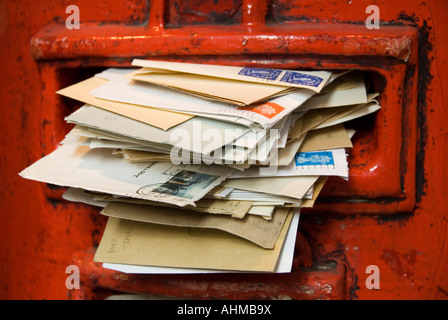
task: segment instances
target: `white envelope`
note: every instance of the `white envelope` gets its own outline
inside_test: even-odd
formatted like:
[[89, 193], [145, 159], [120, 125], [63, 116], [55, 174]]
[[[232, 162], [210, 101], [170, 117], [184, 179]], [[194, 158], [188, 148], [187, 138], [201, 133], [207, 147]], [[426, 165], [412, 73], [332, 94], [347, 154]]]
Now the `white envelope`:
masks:
[[253, 201], [253, 206], [265, 205], [268, 203], [271, 205], [279, 204], [277, 205], [282, 206], [286, 204], [290, 204], [296, 207], [300, 207], [302, 200], [279, 195], [267, 194], [259, 194], [252, 192], [243, 193], [239, 193], [237, 189], [233, 190], [225, 199], [233, 201]]
[[[229, 270], [199, 269], [191, 268], [167, 267], [147, 266], [127, 264], [111, 263], [102, 263], [103, 268], [109, 269], [125, 273], [140, 274], [185, 274], [208, 273], [233, 273], [237, 271]], [[300, 216], [300, 209], [297, 209], [294, 214], [289, 228], [288, 229], [284, 243], [280, 253], [278, 262], [273, 273], [286, 273], [291, 272], [296, 240], [297, 233]], [[249, 272], [247, 271], [238, 271], [239, 272]]]
[[175, 62], [150, 60], [133, 59], [132, 65], [142, 67], [180, 72], [194, 74], [198, 74], [213, 77], [244, 81], [268, 84], [294, 87], [310, 89], [319, 92], [326, 84], [332, 73], [328, 71], [304, 71], [266, 68], [244, 67], [204, 64]]

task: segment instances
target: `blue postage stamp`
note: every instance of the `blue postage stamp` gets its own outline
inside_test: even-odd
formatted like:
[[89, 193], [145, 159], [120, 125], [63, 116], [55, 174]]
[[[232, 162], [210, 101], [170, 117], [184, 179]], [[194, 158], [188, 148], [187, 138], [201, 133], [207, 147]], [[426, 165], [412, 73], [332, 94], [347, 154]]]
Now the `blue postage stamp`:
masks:
[[296, 166], [316, 166], [331, 165], [335, 165], [333, 154], [331, 151], [313, 151], [311, 152], [301, 152], [296, 154], [295, 157], [295, 162]]
[[304, 85], [306, 86], [317, 87], [322, 83], [323, 79], [317, 76], [310, 75], [304, 74], [300, 72], [288, 71], [287, 70], [280, 80], [282, 82], [284, 82], [294, 84]]
[[257, 68], [245, 67], [237, 74], [241, 75], [253, 77], [263, 79], [272, 80], [276, 80], [279, 75], [280, 75], [282, 71], [280, 70], [275, 69]]

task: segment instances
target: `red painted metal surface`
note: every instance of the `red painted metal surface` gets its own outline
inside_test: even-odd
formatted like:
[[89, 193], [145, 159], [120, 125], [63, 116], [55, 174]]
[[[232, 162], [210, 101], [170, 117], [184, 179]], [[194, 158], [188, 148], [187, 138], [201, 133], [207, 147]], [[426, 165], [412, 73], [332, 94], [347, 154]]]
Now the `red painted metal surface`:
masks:
[[[93, 299], [106, 298], [116, 292], [140, 294], [150, 294], [172, 298], [181, 297], [185, 299], [230, 299], [245, 300], [276, 299], [291, 300], [343, 299], [347, 294], [345, 271], [345, 263], [335, 263], [333, 268], [324, 267], [320, 270], [302, 270], [298, 268], [292, 272], [275, 277], [250, 274], [220, 274], [196, 276], [192, 275], [162, 275], [157, 277], [144, 275], [119, 273], [104, 269], [92, 262], [93, 253], [83, 252], [74, 255], [74, 263], [81, 266], [81, 276], [82, 289], [69, 291], [69, 299]], [[154, 291], [148, 288], [157, 288]]]
[[[0, 90], [2, 101], [2, 129], [0, 167], [3, 180], [0, 189], [1, 208], [0, 297], [4, 299], [96, 299], [117, 291], [147, 293], [194, 298], [356, 299], [448, 299], [448, 250], [444, 243], [448, 236], [446, 195], [447, 111], [443, 88], [447, 76], [446, 5], [444, 1], [408, 1], [405, 9], [388, 1], [376, 1], [382, 22], [379, 30], [370, 30], [365, 27], [367, 1], [217, 1], [120, 1], [111, 6], [109, 1], [79, 1], [81, 29], [67, 30], [64, 23], [69, 1], [20, 2], [4, 1], [0, 3], [1, 58], [4, 70]], [[349, 182], [330, 181], [316, 207], [302, 214], [293, 271], [288, 275], [176, 276], [132, 276], [104, 270], [92, 262], [92, 253], [101, 236], [106, 221], [94, 208], [60, 201], [61, 189], [18, 178], [18, 172], [55, 148], [68, 129], [62, 118], [77, 106], [73, 102], [55, 95], [56, 90], [110, 66], [128, 66], [134, 57], [156, 57], [162, 59], [240, 64], [317, 68], [356, 68], [368, 71], [381, 92], [383, 108], [377, 115], [354, 124], [360, 131], [351, 154], [351, 176]], [[77, 264], [81, 269], [82, 288], [70, 290], [65, 288], [66, 266]], [[365, 284], [368, 265], [377, 265], [381, 273], [380, 290], [369, 290]]]

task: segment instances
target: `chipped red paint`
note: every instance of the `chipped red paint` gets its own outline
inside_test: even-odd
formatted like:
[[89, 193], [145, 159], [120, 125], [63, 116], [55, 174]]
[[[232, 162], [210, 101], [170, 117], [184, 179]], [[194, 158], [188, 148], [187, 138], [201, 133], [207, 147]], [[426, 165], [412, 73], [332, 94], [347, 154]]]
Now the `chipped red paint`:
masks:
[[[313, 0], [235, 1], [128, 0], [122, 1], [76, 1], [80, 8], [81, 29], [68, 31], [64, 25], [66, 8], [72, 1], [0, 1], [0, 26], [2, 70], [0, 93], [2, 100], [1, 126], [6, 134], [2, 135], [0, 202], [1, 209], [0, 297], [4, 299], [97, 299], [116, 292], [137, 292], [194, 298], [283, 299], [448, 299], [448, 246], [444, 245], [448, 236], [447, 191], [448, 110], [444, 90], [448, 72], [448, 43], [446, 2], [442, 0], [419, 1], [409, 0], [405, 5], [384, 0], [374, 1], [380, 10], [381, 26], [379, 30], [365, 29], [366, 8], [372, 1], [317, 1]], [[129, 66], [134, 56], [187, 61], [295, 68], [358, 68], [369, 72], [382, 94], [382, 110], [375, 116], [354, 124], [358, 130], [351, 156], [351, 176], [349, 182], [330, 180], [314, 209], [304, 211], [301, 218], [292, 274], [279, 275], [234, 275], [150, 276], [125, 275], [103, 269], [92, 261], [92, 255], [101, 237], [106, 220], [95, 208], [61, 201], [61, 189], [21, 179], [17, 173], [55, 148], [68, 129], [62, 118], [77, 104], [54, 94], [56, 90], [110, 66]], [[65, 268], [71, 264], [79, 265], [81, 273], [81, 290], [67, 290]], [[365, 267], [376, 264], [380, 271], [380, 290], [367, 290]]]
[[414, 265], [417, 261], [417, 251], [413, 249], [410, 252], [402, 254], [399, 253], [393, 249], [384, 249], [383, 254], [379, 257], [385, 261], [388, 266], [398, 275], [403, 278], [413, 278], [414, 272]]

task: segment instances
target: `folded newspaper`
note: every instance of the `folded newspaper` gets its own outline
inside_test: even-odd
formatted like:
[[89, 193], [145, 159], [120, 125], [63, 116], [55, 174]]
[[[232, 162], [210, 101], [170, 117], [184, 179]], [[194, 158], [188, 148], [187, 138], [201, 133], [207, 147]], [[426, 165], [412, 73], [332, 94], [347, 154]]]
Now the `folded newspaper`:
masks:
[[64, 120], [73, 126], [56, 149], [19, 173], [24, 178], [67, 188], [63, 199], [83, 205], [91, 205], [107, 218], [108, 222], [94, 259], [106, 268], [134, 273], [274, 272], [290, 272], [301, 208], [312, 208], [328, 178], [349, 180], [349, 161], [346, 150], [353, 147], [351, 140], [356, 131], [345, 126], [346, 122], [378, 111], [377, 93], [369, 91], [363, 73], [356, 71], [310, 71], [194, 64], [136, 59], [133, 63], [134, 68], [110, 68], [90, 78], [61, 89], [56, 93], [84, 104]]

